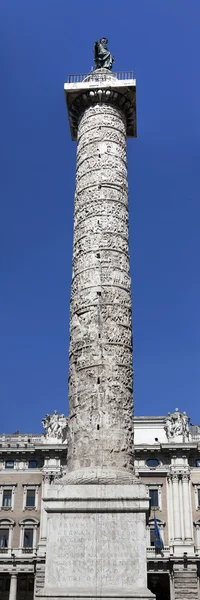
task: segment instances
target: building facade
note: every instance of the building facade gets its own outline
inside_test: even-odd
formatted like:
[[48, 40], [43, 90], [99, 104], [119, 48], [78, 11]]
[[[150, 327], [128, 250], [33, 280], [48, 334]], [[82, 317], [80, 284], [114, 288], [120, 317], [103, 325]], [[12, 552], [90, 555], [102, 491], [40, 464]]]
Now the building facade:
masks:
[[[135, 466], [136, 472], [146, 486], [146, 493], [151, 497], [151, 508], [146, 530], [146, 554], [148, 577], [148, 586], [156, 596], [157, 600], [177, 600], [188, 597], [192, 599], [200, 599], [200, 427], [191, 425], [186, 414], [179, 412], [177, 408], [173, 414], [163, 417], [134, 417], [135, 441]], [[43, 422], [46, 434], [30, 435], [13, 434], [0, 436], [0, 600], [33, 600], [36, 593], [44, 584], [46, 545], [46, 513], [42, 499], [47, 493], [53, 482], [63, 476], [67, 470], [67, 418], [55, 412], [53, 416], [47, 415]], [[159, 551], [155, 548], [154, 515], [156, 517], [163, 543], [163, 549]]]

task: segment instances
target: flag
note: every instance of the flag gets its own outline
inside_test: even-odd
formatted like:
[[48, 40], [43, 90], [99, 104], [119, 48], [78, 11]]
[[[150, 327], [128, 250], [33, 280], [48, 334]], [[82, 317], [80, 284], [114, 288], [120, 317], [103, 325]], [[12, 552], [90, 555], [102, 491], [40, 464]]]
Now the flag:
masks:
[[163, 550], [164, 547], [162, 538], [161, 537], [160, 532], [157, 521], [155, 515], [154, 517], [154, 526], [155, 544], [155, 548], [161, 550]]

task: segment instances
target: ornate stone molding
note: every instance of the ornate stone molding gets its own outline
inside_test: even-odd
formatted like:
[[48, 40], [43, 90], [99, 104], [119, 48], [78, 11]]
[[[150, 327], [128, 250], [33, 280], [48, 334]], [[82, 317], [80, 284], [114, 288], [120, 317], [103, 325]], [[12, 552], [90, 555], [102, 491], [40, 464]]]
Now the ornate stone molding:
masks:
[[136, 82], [134, 79], [120, 80], [115, 75], [110, 73], [107, 69], [100, 69], [90, 73], [82, 82], [76, 83], [67, 83], [64, 87], [68, 110], [71, 133], [73, 141], [77, 139], [77, 134], [79, 123], [81, 116], [88, 107], [103, 104], [113, 105], [120, 110], [126, 121], [126, 133], [128, 137], [136, 137]]
[[107, 484], [131, 484], [139, 482], [139, 477], [134, 474], [129, 472], [125, 469], [99, 468], [84, 468], [86, 469], [69, 472], [66, 473], [61, 480], [55, 481], [55, 483], [61, 484], [61, 483], [70, 485], [71, 484]]

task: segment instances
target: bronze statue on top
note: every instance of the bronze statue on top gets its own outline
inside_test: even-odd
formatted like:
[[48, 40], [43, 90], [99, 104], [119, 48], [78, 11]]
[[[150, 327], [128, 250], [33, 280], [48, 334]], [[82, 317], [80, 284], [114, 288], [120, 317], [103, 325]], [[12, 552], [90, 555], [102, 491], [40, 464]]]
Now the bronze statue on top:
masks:
[[105, 38], [101, 38], [100, 41], [101, 42], [95, 41], [94, 46], [94, 57], [95, 69], [104, 68], [111, 70], [112, 69], [112, 65], [114, 61], [114, 58], [108, 50], [107, 47], [108, 40]]

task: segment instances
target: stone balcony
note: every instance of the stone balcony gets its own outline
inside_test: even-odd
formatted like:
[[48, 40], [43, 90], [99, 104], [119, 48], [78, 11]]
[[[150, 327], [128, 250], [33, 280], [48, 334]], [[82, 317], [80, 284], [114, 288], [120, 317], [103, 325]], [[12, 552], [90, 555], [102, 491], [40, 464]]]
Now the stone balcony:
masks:
[[161, 555], [161, 552], [158, 552], [154, 546], [150, 546], [152, 547], [147, 547], [147, 559], [162, 559], [169, 558], [170, 554], [170, 547], [168, 546], [164, 546], [164, 547]]
[[22, 548], [16, 547], [18, 548], [0, 548], [0, 561], [4, 560], [6, 561], [9, 559], [13, 559], [13, 560], [17, 559], [21, 559], [32, 558], [37, 556], [37, 549], [35, 548]]

